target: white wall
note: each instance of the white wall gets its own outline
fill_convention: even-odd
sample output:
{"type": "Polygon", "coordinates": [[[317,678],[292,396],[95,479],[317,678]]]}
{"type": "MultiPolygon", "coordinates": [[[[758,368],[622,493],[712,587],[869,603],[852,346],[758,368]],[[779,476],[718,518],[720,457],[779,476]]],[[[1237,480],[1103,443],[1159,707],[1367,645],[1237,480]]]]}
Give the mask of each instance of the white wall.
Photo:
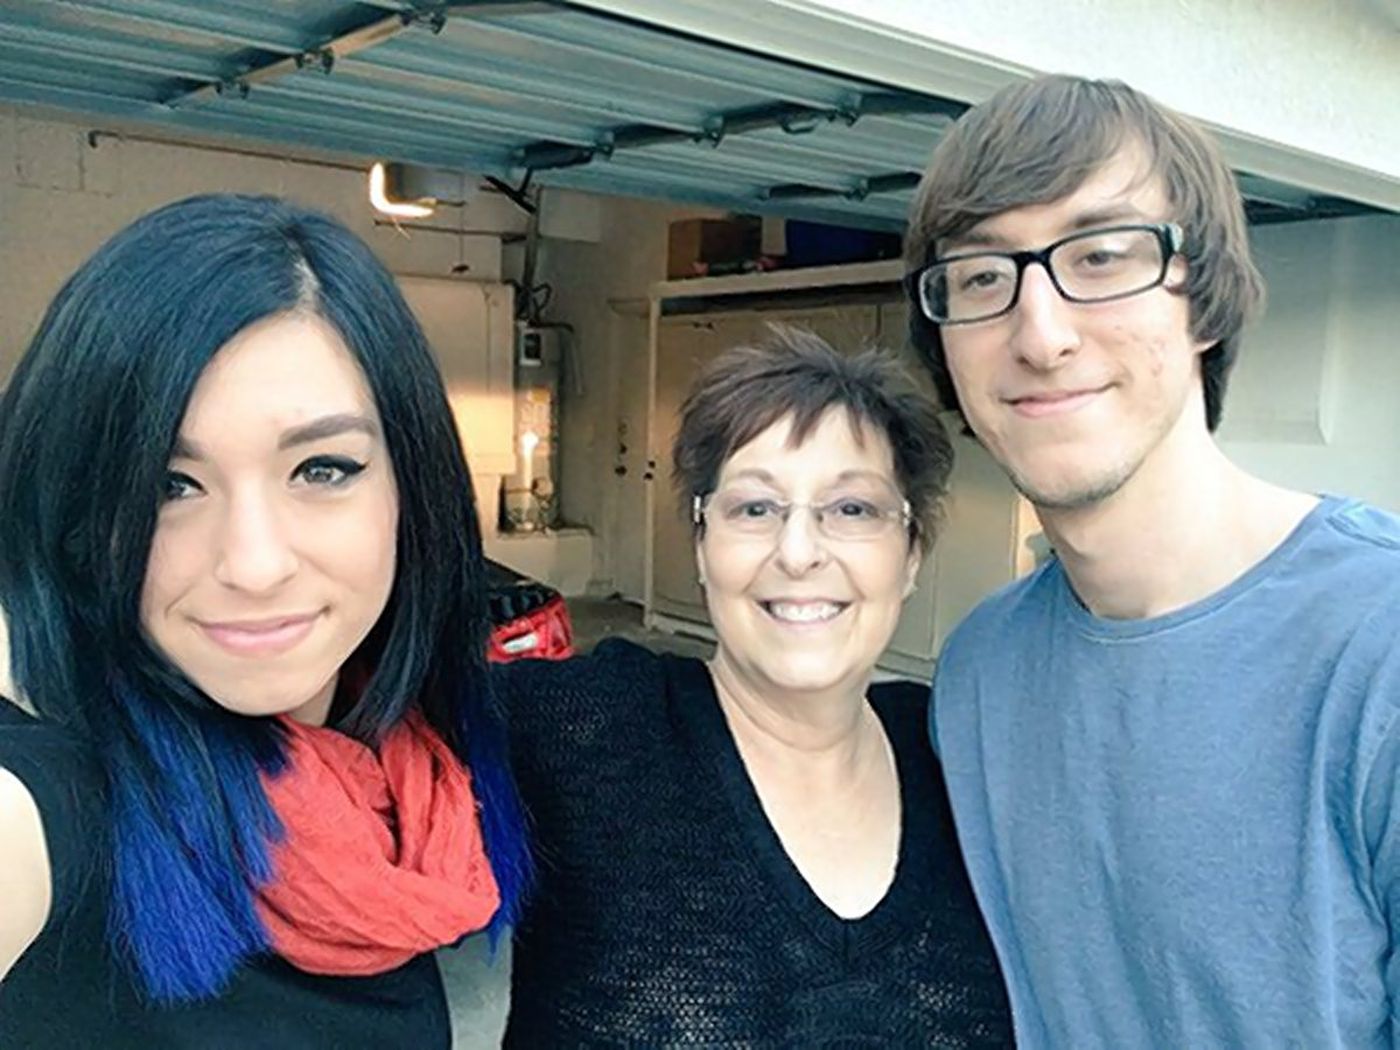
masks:
{"type": "MultiPolygon", "coordinates": [[[[195,193],[221,191],[268,193],[286,196],[331,213],[365,238],[393,272],[447,277],[455,266],[466,265],[465,278],[493,282],[501,277],[500,238],[493,236],[466,236],[415,231],[409,237],[390,227],[374,227],[363,172],[318,164],[244,156],[232,153],[103,138],[95,147],[87,144],[88,125],[33,119],[12,108],[0,107],[0,385],[5,381],[53,295],[77,266],[118,229],[155,207],[195,193]]],[[[466,209],[444,209],[433,221],[462,228],[514,231],[523,230],[524,216],[499,194],[481,193],[466,209]]]]}
{"type": "Polygon", "coordinates": [[[647,299],[649,284],[665,277],[668,223],[674,219],[703,213],[696,209],[617,198],[596,198],[601,208],[598,242],[543,241],[538,279],[552,283],[554,295],[548,318],[572,324],[576,334],[562,380],[560,466],[561,508],[566,521],[589,527],[595,533],[593,591],[604,594],[616,592],[635,600],[643,598],[647,484],[670,484],[669,464],[663,455],[652,470],[653,480],[647,482],[647,299]]]}
{"type": "Polygon", "coordinates": [[[1041,0],[999,0],[995,3],[969,3],[964,0],[750,0],[742,5],[696,0],[581,0],[591,6],[884,83],[976,102],[1004,83],[1032,72],[1064,72],[1123,78],[1166,103],[1222,129],[1227,152],[1239,166],[1314,188],[1400,206],[1400,33],[1393,0],[1041,0]]]}
{"type": "Polygon", "coordinates": [[[1281,225],[1255,230],[1256,255],[1269,286],[1270,306],[1262,322],[1248,333],[1226,401],[1221,444],[1236,462],[1265,477],[1297,488],[1357,496],[1400,512],[1400,295],[1400,215],[1281,225]],[[1279,405],[1310,409],[1315,425],[1283,438],[1266,413],[1279,405]]]}
{"type": "Polygon", "coordinates": [[[1204,120],[1400,177],[1400,31],[1365,0],[1097,0],[1003,0],[994,4],[969,4],[955,0],[809,0],[811,6],[888,24],[893,30],[937,39],[967,51],[1039,71],[1063,71],[1125,79],[1171,105],[1204,120]]]}

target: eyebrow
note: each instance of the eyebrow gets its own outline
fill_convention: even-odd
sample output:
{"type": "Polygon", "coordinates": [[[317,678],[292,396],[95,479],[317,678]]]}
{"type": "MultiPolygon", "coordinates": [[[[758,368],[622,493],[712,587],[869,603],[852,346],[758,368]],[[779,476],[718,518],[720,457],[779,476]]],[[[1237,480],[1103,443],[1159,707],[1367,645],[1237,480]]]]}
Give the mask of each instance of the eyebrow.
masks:
{"type": "MultiPolygon", "coordinates": [[[[822,487],[826,487],[852,480],[869,480],[893,484],[893,479],[886,475],[877,471],[859,468],[842,471],[822,487]]],[[[733,474],[728,480],[733,481],[745,479],[760,480],[776,486],[776,479],[769,471],[758,468],[749,468],[733,474]]]]}
{"type": "Polygon", "coordinates": [[[377,439],[381,434],[377,424],[366,415],[347,413],[326,416],[286,431],[279,437],[278,448],[282,450],[351,432],[358,432],[377,439]]]}
{"type": "Polygon", "coordinates": [[[865,469],[851,469],[840,472],[832,482],[837,483],[852,480],[868,480],[886,483],[893,483],[894,479],[878,471],[865,469]]]}
{"type": "MultiPolygon", "coordinates": [[[[1141,211],[1129,203],[1124,202],[1095,208],[1079,213],[1066,225],[1055,239],[1093,228],[1123,223],[1142,223],[1150,221],[1141,211]]],[[[1013,246],[1011,241],[1004,237],[975,228],[948,240],[941,248],[940,256],[973,248],[984,248],[1009,251],[1013,246]]]]}
{"type": "Polygon", "coordinates": [[[1081,213],[1069,225],[1068,230],[1076,231],[1120,223],[1144,223],[1150,220],[1137,208],[1125,202],[1113,205],[1109,205],[1081,213]]]}
{"type": "MultiPolygon", "coordinates": [[[[319,418],[284,431],[278,439],[278,450],[280,451],[347,433],[362,433],[374,439],[380,438],[380,428],[374,420],[365,415],[354,413],[338,413],[319,418]]],[[[172,457],[200,461],[207,458],[198,444],[183,436],[177,436],[172,452],[172,457]]]]}
{"type": "Polygon", "coordinates": [[[773,475],[769,471],[759,468],[749,468],[736,472],[727,480],[731,481],[743,479],[754,479],[772,484],[775,480],[773,475]]]}

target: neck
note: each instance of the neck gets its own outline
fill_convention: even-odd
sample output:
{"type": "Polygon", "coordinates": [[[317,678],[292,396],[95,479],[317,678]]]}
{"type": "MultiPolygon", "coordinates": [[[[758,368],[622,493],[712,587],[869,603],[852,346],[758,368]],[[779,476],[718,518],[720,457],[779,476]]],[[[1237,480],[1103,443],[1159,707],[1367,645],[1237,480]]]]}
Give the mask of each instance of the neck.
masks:
{"type": "Polygon", "coordinates": [[[859,682],[823,691],[808,691],[792,694],[756,686],[735,667],[722,645],[709,666],[723,712],[746,763],[794,765],[812,774],[841,775],[856,771],[869,756],[872,740],[879,741],[878,722],[865,700],[868,676],[859,682]]]}
{"type": "Polygon", "coordinates": [[[1097,616],[1120,619],[1146,618],[1167,614],[1211,595],[1241,576],[1276,548],[1316,503],[1315,497],[1273,486],[1242,471],[1225,457],[1203,425],[1182,421],[1118,491],[1093,505],[1070,509],[1037,508],[1040,520],[1080,599],[1097,616]]]}
{"type": "Polygon", "coordinates": [[[299,723],[312,727],[323,727],[327,723],[333,703],[339,675],[337,674],[313,697],[302,705],[287,712],[287,717],[299,723]]]}

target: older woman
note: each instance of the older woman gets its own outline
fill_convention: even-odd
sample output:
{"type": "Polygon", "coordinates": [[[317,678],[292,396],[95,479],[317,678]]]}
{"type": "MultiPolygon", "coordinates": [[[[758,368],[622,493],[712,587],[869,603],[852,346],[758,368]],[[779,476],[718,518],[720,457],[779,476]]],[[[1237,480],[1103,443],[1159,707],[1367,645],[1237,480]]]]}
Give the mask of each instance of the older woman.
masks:
{"type": "Polygon", "coordinates": [[[451,1033],[433,950],[483,926],[508,924],[522,897],[529,866],[520,804],[506,765],[504,731],[488,700],[484,569],[469,479],[443,387],[424,338],[389,274],[360,240],[333,220],[272,199],[222,195],[183,200],[143,218],[111,239],[60,291],[0,402],[0,604],[9,619],[12,672],[0,710],[0,1045],[8,1047],[214,1048],[448,1047],[451,1033]]]}
{"type": "Polygon", "coordinates": [[[518,782],[536,821],[542,870],[538,898],[518,931],[508,1046],[978,1047],[1008,1045],[1011,1029],[999,970],[962,867],[937,763],[925,734],[926,686],[870,683],[929,542],[951,463],[951,449],[931,407],[887,360],[870,353],[846,359],[812,336],[788,331],[768,346],[732,351],[703,375],[684,407],[674,454],[678,482],[693,514],[696,556],[719,646],[712,662],[655,655],[627,643],[605,643],[591,657],[559,665],[528,663],[500,668],[499,682],[511,695],[511,732],[518,782]]]}

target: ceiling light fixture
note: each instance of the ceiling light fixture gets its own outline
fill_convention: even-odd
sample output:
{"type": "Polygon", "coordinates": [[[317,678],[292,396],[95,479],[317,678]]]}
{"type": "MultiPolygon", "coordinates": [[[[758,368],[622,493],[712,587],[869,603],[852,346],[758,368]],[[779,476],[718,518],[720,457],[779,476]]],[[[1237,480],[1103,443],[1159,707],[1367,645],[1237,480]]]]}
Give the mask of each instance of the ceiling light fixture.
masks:
{"type": "MultiPolygon", "coordinates": [[[[390,187],[389,168],[400,169],[400,165],[386,165],[382,162],[376,162],[371,168],[369,174],[369,201],[376,211],[395,218],[425,218],[433,215],[438,201],[430,196],[407,201],[398,195],[399,186],[390,187]]],[[[401,180],[395,178],[394,183],[401,184],[401,180]]]]}
{"type": "Polygon", "coordinates": [[[369,196],[372,206],[382,214],[397,218],[427,218],[440,206],[465,206],[476,194],[481,176],[468,172],[396,162],[377,162],[369,171],[369,196]]]}

